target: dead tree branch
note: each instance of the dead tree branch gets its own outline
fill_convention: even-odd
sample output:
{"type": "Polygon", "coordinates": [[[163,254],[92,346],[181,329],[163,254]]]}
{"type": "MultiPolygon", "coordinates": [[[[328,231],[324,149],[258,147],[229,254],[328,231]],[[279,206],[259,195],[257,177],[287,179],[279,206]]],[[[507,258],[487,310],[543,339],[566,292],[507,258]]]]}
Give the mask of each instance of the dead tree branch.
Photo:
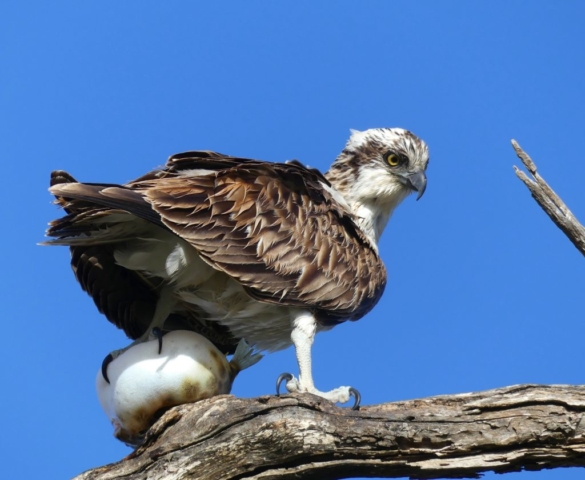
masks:
{"type": "Polygon", "coordinates": [[[518,156],[534,179],[529,178],[525,173],[514,166],[516,174],[528,188],[536,201],[553,221],[566,235],[581,253],[585,256],[585,229],[579,222],[556,193],[552,190],[546,182],[537,172],[536,166],[530,157],[524,152],[516,141],[512,139],[512,144],[518,156]]]}
{"type": "Polygon", "coordinates": [[[362,476],[426,478],[476,478],[484,471],[506,472],[585,465],[585,387],[521,385],[476,393],[443,396],[364,407],[358,411],[337,407],[318,397],[307,394],[240,399],[226,395],[172,408],[152,427],[143,446],[120,462],[92,470],[78,476],[75,480],[136,479],[256,479],[260,480],[305,479],[335,479],[362,476]]]}

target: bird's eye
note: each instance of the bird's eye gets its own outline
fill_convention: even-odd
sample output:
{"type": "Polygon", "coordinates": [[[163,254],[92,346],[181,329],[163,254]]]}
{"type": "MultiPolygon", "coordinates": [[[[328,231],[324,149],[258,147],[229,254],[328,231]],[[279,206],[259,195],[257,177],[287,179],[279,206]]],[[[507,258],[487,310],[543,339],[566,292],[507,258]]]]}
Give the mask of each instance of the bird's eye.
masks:
{"type": "Polygon", "coordinates": [[[399,165],[400,163],[400,158],[396,154],[389,152],[385,154],[385,159],[390,166],[395,167],[399,165]]]}

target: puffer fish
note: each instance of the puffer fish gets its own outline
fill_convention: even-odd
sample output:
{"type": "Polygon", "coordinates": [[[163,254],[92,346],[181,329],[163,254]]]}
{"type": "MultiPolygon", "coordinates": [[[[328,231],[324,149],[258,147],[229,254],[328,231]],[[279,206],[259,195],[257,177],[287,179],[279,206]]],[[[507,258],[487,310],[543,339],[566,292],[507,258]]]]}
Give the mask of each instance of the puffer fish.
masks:
{"type": "Polygon", "coordinates": [[[240,341],[230,362],[209,340],[199,334],[191,331],[177,330],[165,335],[160,354],[158,340],[154,340],[134,345],[107,365],[107,374],[111,383],[106,382],[101,369],[97,372],[96,387],[100,404],[114,427],[114,436],[129,446],[136,446],[141,443],[146,432],[166,409],[177,405],[194,402],[217,395],[230,393],[234,379],[240,371],[253,365],[261,359],[262,355],[258,353],[243,340],[240,341]]]}

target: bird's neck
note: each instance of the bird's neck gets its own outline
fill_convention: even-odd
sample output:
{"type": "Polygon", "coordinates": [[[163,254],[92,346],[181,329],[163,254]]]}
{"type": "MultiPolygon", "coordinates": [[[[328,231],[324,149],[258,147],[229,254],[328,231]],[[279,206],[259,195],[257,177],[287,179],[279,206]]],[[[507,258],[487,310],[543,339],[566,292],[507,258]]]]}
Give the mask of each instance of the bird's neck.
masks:
{"type": "Polygon", "coordinates": [[[363,232],[377,245],[391,215],[391,212],[387,212],[380,209],[375,203],[369,202],[361,202],[357,201],[352,203],[352,209],[357,218],[356,222],[363,232]]]}
{"type": "Polygon", "coordinates": [[[358,175],[350,174],[345,170],[332,167],[325,175],[335,190],[342,196],[350,210],[355,216],[356,223],[374,245],[378,244],[380,238],[394,210],[410,192],[399,184],[388,184],[375,188],[380,182],[373,178],[368,178],[368,172],[361,171],[358,175]]]}

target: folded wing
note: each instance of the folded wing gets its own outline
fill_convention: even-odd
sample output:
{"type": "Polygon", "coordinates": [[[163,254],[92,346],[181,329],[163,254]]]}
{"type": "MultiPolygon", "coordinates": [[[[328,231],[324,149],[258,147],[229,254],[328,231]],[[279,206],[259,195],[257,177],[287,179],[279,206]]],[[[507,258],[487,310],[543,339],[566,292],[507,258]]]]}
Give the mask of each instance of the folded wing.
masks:
{"type": "MultiPolygon", "coordinates": [[[[51,191],[68,214],[51,224],[47,234],[55,240],[47,243],[67,244],[86,252],[93,242],[85,230],[90,223],[93,229],[101,217],[117,216],[117,222],[107,222],[94,249],[107,249],[108,235],[119,240],[125,236],[135,237],[136,222],[125,224],[125,216],[137,217],[147,223],[170,231],[193,246],[205,262],[238,281],[251,296],[262,302],[312,309],[322,321],[333,322],[360,318],[373,307],[382,294],[386,280],[386,272],[376,250],[357,227],[350,212],[336,198],[326,180],[318,171],[304,167],[297,162],[271,163],[230,157],[212,152],[189,152],[171,157],[163,169],[153,171],[126,185],[81,184],[63,172],[55,172],[51,191]]],[[[146,279],[142,279],[145,286],[139,295],[141,304],[151,304],[151,289],[146,279]]],[[[86,287],[92,282],[83,276],[83,283],[86,287]]],[[[121,288],[119,295],[128,298],[121,288]]],[[[110,265],[111,269],[123,267],[110,265]]]]}

